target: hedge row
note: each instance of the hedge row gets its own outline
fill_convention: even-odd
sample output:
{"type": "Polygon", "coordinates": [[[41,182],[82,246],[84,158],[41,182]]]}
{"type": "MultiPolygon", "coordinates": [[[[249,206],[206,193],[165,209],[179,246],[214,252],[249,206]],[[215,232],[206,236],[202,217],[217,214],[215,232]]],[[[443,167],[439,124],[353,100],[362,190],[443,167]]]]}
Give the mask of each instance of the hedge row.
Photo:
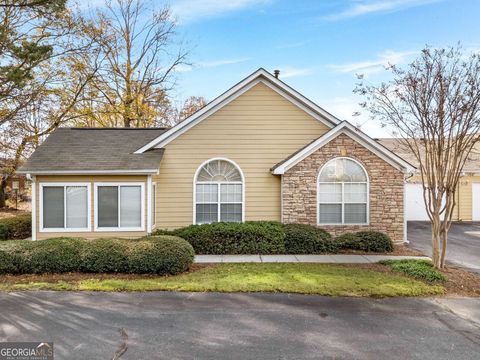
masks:
{"type": "Polygon", "coordinates": [[[27,238],[31,236],[31,215],[20,215],[18,216],[9,218],[1,219],[0,222],[0,240],[19,239],[23,239],[27,238]]]}
{"type": "Polygon", "coordinates": [[[335,253],[340,250],[349,249],[378,252],[388,252],[393,250],[393,243],[387,235],[379,232],[363,231],[344,235],[334,239],[329,233],[324,230],[314,226],[299,224],[282,224],[278,222],[256,221],[258,222],[232,223],[216,223],[190,226],[169,231],[165,230],[157,230],[155,234],[171,235],[180,237],[188,241],[193,247],[197,254],[312,254],[335,253]]]}
{"type": "Polygon", "coordinates": [[[160,230],[155,233],[159,234],[166,234],[180,237],[188,241],[193,247],[196,254],[278,254],[285,253],[285,233],[281,224],[277,222],[260,221],[258,222],[248,222],[240,223],[226,222],[198,225],[193,225],[171,231],[160,230]]]}
{"type": "Polygon", "coordinates": [[[103,273],[107,272],[134,273],[177,274],[187,270],[193,262],[194,253],[192,246],[184,240],[177,237],[167,236],[160,236],[137,239],[104,239],[88,240],[76,238],[55,238],[38,241],[13,241],[0,244],[0,273],[27,274],[76,272],[103,273]]]}

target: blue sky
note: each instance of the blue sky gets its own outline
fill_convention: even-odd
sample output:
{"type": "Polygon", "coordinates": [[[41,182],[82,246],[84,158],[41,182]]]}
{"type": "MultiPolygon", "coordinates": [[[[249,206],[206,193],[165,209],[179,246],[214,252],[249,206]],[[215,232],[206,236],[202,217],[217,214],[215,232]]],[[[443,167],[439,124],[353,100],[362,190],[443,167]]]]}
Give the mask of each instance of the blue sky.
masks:
{"type": "Polygon", "coordinates": [[[258,68],[263,67],[270,71],[281,69],[281,79],[338,117],[352,122],[372,136],[387,136],[387,131],[364,114],[358,117],[352,117],[361,99],[351,94],[356,81],[355,73],[364,73],[369,82],[378,83],[389,76],[382,67],[390,62],[401,65],[410,62],[425,44],[440,46],[455,45],[459,40],[468,51],[480,51],[480,26],[477,21],[480,10],[480,0],[308,0],[178,0],[170,2],[173,13],[177,17],[179,34],[194,46],[190,59],[194,65],[190,68],[184,68],[178,74],[177,97],[183,98],[189,95],[205,96],[209,101],[258,68]]]}

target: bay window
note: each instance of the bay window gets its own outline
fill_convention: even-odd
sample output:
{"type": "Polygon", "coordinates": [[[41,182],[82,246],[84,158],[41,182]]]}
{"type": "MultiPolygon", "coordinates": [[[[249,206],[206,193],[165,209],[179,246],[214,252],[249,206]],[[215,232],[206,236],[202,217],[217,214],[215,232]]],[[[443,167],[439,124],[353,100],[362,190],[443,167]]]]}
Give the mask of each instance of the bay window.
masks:
{"type": "Polygon", "coordinates": [[[144,231],[144,183],[124,183],[120,184],[114,183],[95,183],[95,199],[96,209],[95,224],[96,230],[103,231],[144,231]]]}
{"type": "Polygon", "coordinates": [[[91,226],[90,215],[90,184],[86,183],[40,183],[40,232],[69,231],[89,231],[91,226]]]}
{"type": "Polygon", "coordinates": [[[363,166],[353,159],[347,158],[336,158],[326,163],[319,173],[318,182],[318,224],[368,224],[368,176],[363,166]]]}

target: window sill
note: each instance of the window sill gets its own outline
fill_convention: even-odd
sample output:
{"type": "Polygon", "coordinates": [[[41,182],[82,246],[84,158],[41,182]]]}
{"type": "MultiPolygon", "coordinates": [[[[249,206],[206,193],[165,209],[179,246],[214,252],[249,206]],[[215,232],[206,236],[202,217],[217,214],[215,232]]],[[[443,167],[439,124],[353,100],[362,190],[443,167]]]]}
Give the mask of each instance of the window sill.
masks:
{"type": "Polygon", "coordinates": [[[145,229],[144,227],[126,228],[120,228],[117,227],[113,228],[95,228],[94,231],[97,232],[138,232],[145,231],[145,229]]]}
{"type": "Polygon", "coordinates": [[[90,232],[92,231],[91,228],[43,228],[38,231],[41,233],[47,233],[66,232],[90,232]]]}

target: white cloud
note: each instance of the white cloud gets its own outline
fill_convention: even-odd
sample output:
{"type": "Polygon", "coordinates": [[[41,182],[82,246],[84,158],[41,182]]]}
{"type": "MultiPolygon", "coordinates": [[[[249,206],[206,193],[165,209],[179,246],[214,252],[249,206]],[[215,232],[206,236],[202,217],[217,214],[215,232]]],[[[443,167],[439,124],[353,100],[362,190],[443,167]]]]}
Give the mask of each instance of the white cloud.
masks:
{"type": "Polygon", "coordinates": [[[236,64],[244,62],[250,60],[250,58],[234,58],[232,59],[227,59],[207,61],[200,62],[196,63],[193,65],[182,65],[177,67],[176,70],[178,72],[188,72],[197,69],[213,68],[221,66],[228,65],[236,64]]]}
{"type": "Polygon", "coordinates": [[[171,8],[172,12],[177,18],[180,23],[187,23],[199,20],[203,18],[220,16],[229,13],[265,4],[270,2],[270,0],[179,0],[171,3],[171,8]]]}
{"type": "Polygon", "coordinates": [[[386,66],[393,65],[399,65],[404,64],[414,55],[418,54],[420,52],[411,50],[407,51],[399,52],[388,50],[379,55],[376,59],[364,61],[341,64],[329,65],[329,69],[330,68],[337,72],[344,73],[360,73],[366,75],[375,73],[384,70],[386,66]]]}
{"type": "Polygon", "coordinates": [[[313,70],[309,68],[304,68],[284,67],[278,67],[279,70],[280,68],[280,78],[283,79],[296,77],[309,75],[313,73],[313,70]]]}
{"type": "Polygon", "coordinates": [[[358,1],[353,1],[349,7],[338,13],[328,15],[323,19],[334,21],[361,16],[374,13],[394,12],[408,8],[420,6],[439,2],[445,0],[362,0],[358,1]]]}

